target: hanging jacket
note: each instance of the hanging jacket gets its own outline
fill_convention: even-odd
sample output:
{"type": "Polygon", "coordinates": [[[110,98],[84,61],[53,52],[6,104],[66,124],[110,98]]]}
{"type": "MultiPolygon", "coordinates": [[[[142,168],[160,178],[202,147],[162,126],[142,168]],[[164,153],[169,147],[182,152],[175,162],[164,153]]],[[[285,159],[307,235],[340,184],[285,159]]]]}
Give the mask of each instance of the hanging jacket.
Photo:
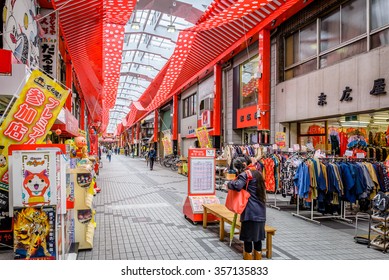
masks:
{"type": "Polygon", "coordinates": [[[302,198],[308,198],[308,196],[310,188],[310,177],[308,167],[305,163],[301,163],[298,168],[294,177],[294,184],[297,188],[298,192],[298,195],[302,198]]]}
{"type": "Polygon", "coordinates": [[[356,203],[355,189],[354,191],[355,185],[355,172],[353,168],[349,168],[352,167],[346,163],[340,163],[340,167],[342,172],[342,180],[344,187],[344,196],[346,200],[352,203],[356,203]]]}

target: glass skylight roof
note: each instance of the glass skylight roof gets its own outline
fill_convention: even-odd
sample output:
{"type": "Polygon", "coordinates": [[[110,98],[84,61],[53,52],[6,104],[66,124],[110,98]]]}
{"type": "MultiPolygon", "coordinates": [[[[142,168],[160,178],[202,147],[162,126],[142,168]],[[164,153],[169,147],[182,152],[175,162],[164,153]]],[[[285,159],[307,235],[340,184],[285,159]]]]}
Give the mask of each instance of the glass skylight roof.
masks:
{"type": "Polygon", "coordinates": [[[169,59],[173,53],[179,32],[194,25],[194,24],[213,0],[183,0],[179,1],[165,0],[140,0],[132,14],[130,19],[125,28],[125,34],[123,43],[122,64],[120,70],[120,77],[116,102],[115,106],[110,111],[110,119],[106,133],[114,133],[117,126],[127,115],[132,102],[137,101],[169,59]],[[174,26],[174,32],[168,32],[169,26],[174,26]]]}

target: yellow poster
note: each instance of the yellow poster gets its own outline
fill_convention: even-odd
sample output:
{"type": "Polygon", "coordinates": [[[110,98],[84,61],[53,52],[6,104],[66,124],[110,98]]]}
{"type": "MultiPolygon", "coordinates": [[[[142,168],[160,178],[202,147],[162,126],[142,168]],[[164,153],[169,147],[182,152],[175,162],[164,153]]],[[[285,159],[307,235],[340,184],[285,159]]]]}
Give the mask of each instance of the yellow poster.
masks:
{"type": "Polygon", "coordinates": [[[163,140],[162,141],[164,149],[164,153],[165,155],[169,155],[173,153],[172,144],[171,138],[169,137],[165,137],[161,139],[163,140]]]}
{"type": "MultiPolygon", "coordinates": [[[[34,70],[29,78],[2,124],[0,128],[0,197],[8,196],[8,164],[7,160],[8,154],[8,146],[11,144],[41,144],[54,123],[67,98],[69,91],[64,89],[56,82],[38,70],[34,70]]],[[[2,228],[2,224],[0,222],[0,232],[2,228]]],[[[8,207],[8,198],[7,201],[7,209],[8,207]]]]}
{"type": "Polygon", "coordinates": [[[277,132],[275,136],[275,144],[276,144],[281,148],[285,147],[286,145],[286,133],[282,132],[277,132]]]}
{"type": "Polygon", "coordinates": [[[212,148],[212,144],[210,140],[208,132],[206,127],[196,128],[196,136],[197,136],[200,147],[201,148],[212,148]]]}

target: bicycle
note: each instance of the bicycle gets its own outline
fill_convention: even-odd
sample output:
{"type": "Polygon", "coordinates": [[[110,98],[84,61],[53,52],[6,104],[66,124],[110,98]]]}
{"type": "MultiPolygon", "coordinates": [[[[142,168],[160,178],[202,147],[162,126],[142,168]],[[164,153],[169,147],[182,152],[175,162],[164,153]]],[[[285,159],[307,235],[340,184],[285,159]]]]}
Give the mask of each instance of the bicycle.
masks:
{"type": "Polygon", "coordinates": [[[177,157],[173,154],[172,154],[165,156],[163,160],[163,166],[169,168],[171,167],[172,163],[172,161],[177,157]]]}

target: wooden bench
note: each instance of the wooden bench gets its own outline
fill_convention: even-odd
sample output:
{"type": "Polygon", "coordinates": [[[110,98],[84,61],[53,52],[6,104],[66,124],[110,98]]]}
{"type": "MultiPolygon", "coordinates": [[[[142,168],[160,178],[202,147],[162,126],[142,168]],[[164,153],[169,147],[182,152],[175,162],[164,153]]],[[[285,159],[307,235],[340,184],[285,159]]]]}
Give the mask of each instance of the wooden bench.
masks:
{"type": "MultiPolygon", "coordinates": [[[[220,241],[223,241],[225,237],[224,223],[232,224],[234,213],[226,208],[224,204],[204,204],[203,207],[204,211],[203,216],[203,228],[207,228],[207,216],[209,213],[214,215],[219,218],[220,230],[220,241]]],[[[266,251],[266,257],[271,260],[272,256],[272,237],[275,235],[276,229],[273,227],[267,225],[265,226],[266,236],[266,248],[261,251],[266,251]]],[[[241,224],[239,220],[239,214],[235,229],[241,229],[241,224]]]]}

